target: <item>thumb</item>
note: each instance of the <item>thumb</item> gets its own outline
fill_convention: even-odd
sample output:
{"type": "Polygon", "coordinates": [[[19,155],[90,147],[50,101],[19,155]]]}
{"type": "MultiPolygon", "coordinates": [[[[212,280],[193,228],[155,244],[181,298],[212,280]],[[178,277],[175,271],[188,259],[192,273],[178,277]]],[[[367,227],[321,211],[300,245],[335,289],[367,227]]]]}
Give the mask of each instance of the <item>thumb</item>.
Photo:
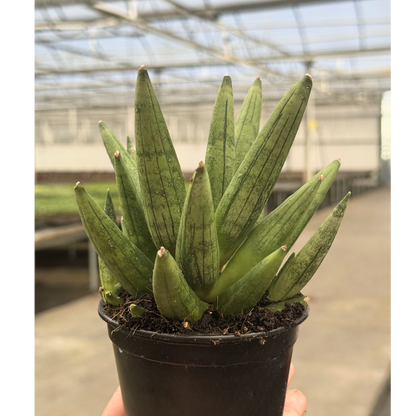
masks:
{"type": "Polygon", "coordinates": [[[297,389],[291,389],[287,390],[285,403],[284,408],[283,416],[301,416],[306,412],[307,401],[305,395],[297,389]]]}

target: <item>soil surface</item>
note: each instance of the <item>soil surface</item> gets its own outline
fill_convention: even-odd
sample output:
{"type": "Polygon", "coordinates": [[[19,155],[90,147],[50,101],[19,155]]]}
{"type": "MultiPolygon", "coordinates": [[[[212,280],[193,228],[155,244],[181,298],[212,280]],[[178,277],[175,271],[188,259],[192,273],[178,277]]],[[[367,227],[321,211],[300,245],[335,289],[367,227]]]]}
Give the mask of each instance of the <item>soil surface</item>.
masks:
{"type": "MultiPolygon", "coordinates": [[[[193,322],[166,319],[161,315],[157,308],[153,295],[149,294],[142,294],[138,299],[131,296],[124,290],[118,295],[127,300],[123,305],[115,306],[106,303],[103,309],[109,317],[118,322],[121,328],[133,332],[141,329],[157,333],[191,335],[224,335],[229,334],[240,335],[257,332],[267,332],[280,327],[294,327],[297,319],[301,317],[305,309],[301,303],[287,304],[281,312],[274,312],[264,307],[272,303],[267,297],[267,292],[255,307],[248,312],[222,317],[219,312],[210,307],[199,321],[193,322]],[[133,318],[130,313],[129,304],[136,304],[147,310],[141,318],[133,318]]],[[[299,293],[296,297],[303,295],[299,293]]]]}

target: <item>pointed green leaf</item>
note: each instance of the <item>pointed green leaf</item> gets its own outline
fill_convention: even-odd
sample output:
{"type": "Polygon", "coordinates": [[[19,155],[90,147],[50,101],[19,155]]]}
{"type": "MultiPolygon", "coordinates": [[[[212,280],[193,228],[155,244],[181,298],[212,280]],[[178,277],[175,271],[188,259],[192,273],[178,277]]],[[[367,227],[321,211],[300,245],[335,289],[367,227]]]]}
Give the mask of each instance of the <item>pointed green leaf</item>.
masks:
{"type": "Polygon", "coordinates": [[[112,200],[109,188],[108,187],[106,195],[106,199],[104,207],[104,211],[112,220],[116,225],[117,223],[117,217],[113,201],[112,200]]]}
{"type": "Polygon", "coordinates": [[[124,236],[122,232],[114,222],[94,200],[93,200],[79,181],[74,188],[80,216],[88,237],[97,253],[102,259],[120,283],[131,295],[136,296],[142,292],[151,292],[152,282],[151,284],[153,264],[139,249],[124,236]]]}
{"type": "Polygon", "coordinates": [[[259,132],[262,107],[262,83],[261,78],[258,77],[251,86],[244,100],[235,124],[235,166],[234,170],[236,171],[254,142],[259,132]]]}
{"type": "Polygon", "coordinates": [[[337,233],[345,212],[350,195],[350,191],[334,209],[315,233],[295,257],[290,258],[290,264],[284,266],[270,287],[268,298],[274,301],[281,301],[293,297],[309,282],[327,254],[337,233]]]}
{"type": "Polygon", "coordinates": [[[228,186],[233,176],[234,170],[235,149],[234,136],[234,106],[232,86],[232,82],[229,75],[225,75],[221,85],[217,94],[211,121],[207,147],[206,151],[205,162],[208,172],[210,180],[214,209],[217,207],[221,198],[228,186]]]}
{"type": "Polygon", "coordinates": [[[286,247],[283,246],[265,258],[239,280],[219,295],[216,305],[219,311],[225,316],[232,314],[238,314],[254,307],[259,301],[268,288],[279,268],[286,254],[286,247]]]}
{"type": "Polygon", "coordinates": [[[125,302],[125,300],[117,295],[116,293],[103,289],[105,288],[100,288],[100,292],[103,299],[106,303],[109,303],[116,306],[121,304],[125,302]]]}
{"type": "Polygon", "coordinates": [[[132,155],[132,153],[134,150],[134,148],[132,144],[131,140],[129,136],[127,136],[127,143],[126,150],[128,151],[129,155],[132,155]]]}
{"type": "Polygon", "coordinates": [[[168,251],[161,247],[156,257],[153,276],[153,290],[156,303],[161,314],[167,318],[172,319],[195,321],[199,320],[208,307],[208,304],[200,300],[187,283],[180,269],[175,260],[168,251]]]}
{"type": "Polygon", "coordinates": [[[264,206],[272,191],[291,147],[302,118],[312,87],[312,79],[309,74],[300,79],[284,96],[257,137],[237,171],[221,200],[216,211],[217,230],[219,238],[221,265],[225,264],[234,252],[243,241],[263,210],[264,206]]]}
{"type": "Polygon", "coordinates": [[[143,65],[138,72],[135,97],[135,127],[137,163],[142,201],[150,232],[157,247],[163,246],[174,253],[181,216],[182,209],[186,194],[184,177],[161,110],[146,69],[143,65]]]}
{"type": "Polygon", "coordinates": [[[227,264],[219,279],[217,284],[207,298],[207,301],[211,301],[222,292],[238,280],[253,267],[264,258],[283,245],[286,245],[286,241],[290,239],[292,232],[314,198],[317,192],[320,187],[321,181],[320,177],[314,177],[299,189],[274,210],[250,233],[245,241],[239,248],[227,264]]]}
{"type": "MultiPolygon", "coordinates": [[[[120,288],[120,284],[118,280],[106,265],[99,255],[98,257],[98,262],[100,279],[102,287],[101,294],[105,302],[115,305],[121,304],[125,301],[117,296],[120,288]],[[110,292],[110,296],[105,295],[106,292],[110,292]]],[[[117,224],[117,220],[113,202],[108,188],[106,195],[106,199],[104,209],[104,211],[115,224],[117,224]]]]}
{"type": "Polygon", "coordinates": [[[145,309],[137,305],[133,304],[132,303],[129,307],[129,310],[133,318],[139,318],[143,316],[143,315],[146,311],[145,309]]]}
{"type": "Polygon", "coordinates": [[[129,154],[131,159],[134,163],[135,164],[137,163],[135,149],[133,145],[129,136],[127,136],[127,148],[126,148],[129,154]]]}
{"type": "Polygon", "coordinates": [[[115,154],[115,161],[114,165],[116,180],[120,203],[123,215],[123,222],[128,232],[129,238],[153,263],[156,255],[157,250],[147,225],[142,203],[136,189],[133,184],[126,165],[127,157],[123,156],[117,151],[115,154]]]}
{"type": "Polygon", "coordinates": [[[220,269],[219,266],[219,250],[215,222],[215,216],[214,207],[211,194],[210,183],[207,170],[203,162],[201,161],[193,176],[191,184],[184,205],[177,243],[175,256],[176,260],[182,271],[187,282],[199,297],[203,299],[206,294],[212,289],[218,278],[220,269]]]}
{"type": "Polygon", "coordinates": [[[121,228],[124,236],[127,237],[130,241],[130,233],[127,228],[126,224],[125,224],[123,216],[121,216],[121,228]]]}
{"type": "Polygon", "coordinates": [[[121,143],[117,138],[105,124],[105,123],[99,120],[99,127],[103,142],[110,160],[114,168],[115,158],[114,154],[118,151],[122,156],[125,156],[127,168],[132,179],[132,182],[136,188],[140,196],[140,192],[137,168],[135,163],[130,155],[128,151],[121,143]]]}
{"type": "Polygon", "coordinates": [[[298,297],[275,303],[266,307],[268,309],[269,309],[273,312],[283,311],[286,305],[286,303],[292,304],[297,303],[301,303],[305,308],[308,304],[309,298],[304,296],[300,296],[302,297],[298,297]]]}
{"type": "Polygon", "coordinates": [[[308,206],[306,211],[302,217],[297,224],[286,243],[289,251],[293,245],[304,229],[309,222],[312,217],[319,207],[324,198],[331,186],[335,178],[340,167],[340,159],[336,159],[324,168],[317,173],[311,180],[315,179],[321,176],[323,178],[320,186],[312,202],[308,206]]]}

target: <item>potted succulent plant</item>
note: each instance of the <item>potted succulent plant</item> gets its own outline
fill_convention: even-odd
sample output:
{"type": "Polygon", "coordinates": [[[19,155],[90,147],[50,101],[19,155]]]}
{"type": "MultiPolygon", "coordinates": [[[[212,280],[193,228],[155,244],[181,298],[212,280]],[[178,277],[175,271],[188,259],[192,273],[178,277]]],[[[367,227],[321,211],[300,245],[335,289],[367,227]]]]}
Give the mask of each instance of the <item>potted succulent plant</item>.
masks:
{"type": "Polygon", "coordinates": [[[258,77],[251,86],[235,122],[231,77],[225,75],[216,97],[208,139],[205,162],[200,160],[187,191],[181,168],[146,68],[142,65],[138,72],[135,97],[135,150],[128,137],[126,149],[103,122],[99,122],[102,139],[114,168],[122,213],[120,230],[109,191],[104,209],[98,206],[79,182],[74,186],[80,215],[88,236],[98,254],[101,281],[99,313],[106,323],[113,345],[125,410],[128,416],[143,415],[185,416],[190,415],[277,415],[282,414],[292,351],[298,334],[298,325],[308,317],[307,298],[300,292],[316,271],[331,246],[342,220],[350,194],[344,197],[298,254],[292,253],[284,263],[285,257],[319,206],[338,172],[340,160],[335,160],[315,175],[268,215],[263,215],[264,207],[274,187],[298,130],[312,87],[312,77],[307,73],[284,95],[260,132],[262,81],[258,77]]]}

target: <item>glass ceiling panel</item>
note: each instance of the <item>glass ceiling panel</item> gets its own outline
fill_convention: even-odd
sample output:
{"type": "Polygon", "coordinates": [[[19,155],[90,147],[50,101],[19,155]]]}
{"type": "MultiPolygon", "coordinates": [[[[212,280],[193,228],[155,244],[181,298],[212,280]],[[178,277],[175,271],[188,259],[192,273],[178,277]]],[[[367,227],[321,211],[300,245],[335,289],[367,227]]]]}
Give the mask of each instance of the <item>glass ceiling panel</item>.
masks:
{"type": "MultiPolygon", "coordinates": [[[[326,83],[322,90],[330,94],[332,86],[338,98],[340,81],[345,85],[345,96],[352,98],[363,92],[377,101],[383,92],[390,87],[390,2],[386,0],[337,1],[289,0],[274,1],[234,0],[164,0],[104,1],[95,4],[81,0],[71,5],[65,0],[35,0],[35,71],[36,109],[52,108],[56,96],[68,97],[58,106],[89,106],[91,101],[84,100],[85,93],[95,102],[100,100],[100,96],[110,90],[131,91],[139,66],[144,63],[168,102],[169,95],[190,94],[188,86],[193,85],[196,93],[206,85],[215,93],[219,81],[226,72],[230,74],[237,89],[247,90],[256,76],[264,78],[272,85],[285,89],[301,76],[309,65],[319,95],[321,81],[326,83]]],[[[122,91],[118,98],[120,103],[127,102],[132,98],[122,91]]]]}

